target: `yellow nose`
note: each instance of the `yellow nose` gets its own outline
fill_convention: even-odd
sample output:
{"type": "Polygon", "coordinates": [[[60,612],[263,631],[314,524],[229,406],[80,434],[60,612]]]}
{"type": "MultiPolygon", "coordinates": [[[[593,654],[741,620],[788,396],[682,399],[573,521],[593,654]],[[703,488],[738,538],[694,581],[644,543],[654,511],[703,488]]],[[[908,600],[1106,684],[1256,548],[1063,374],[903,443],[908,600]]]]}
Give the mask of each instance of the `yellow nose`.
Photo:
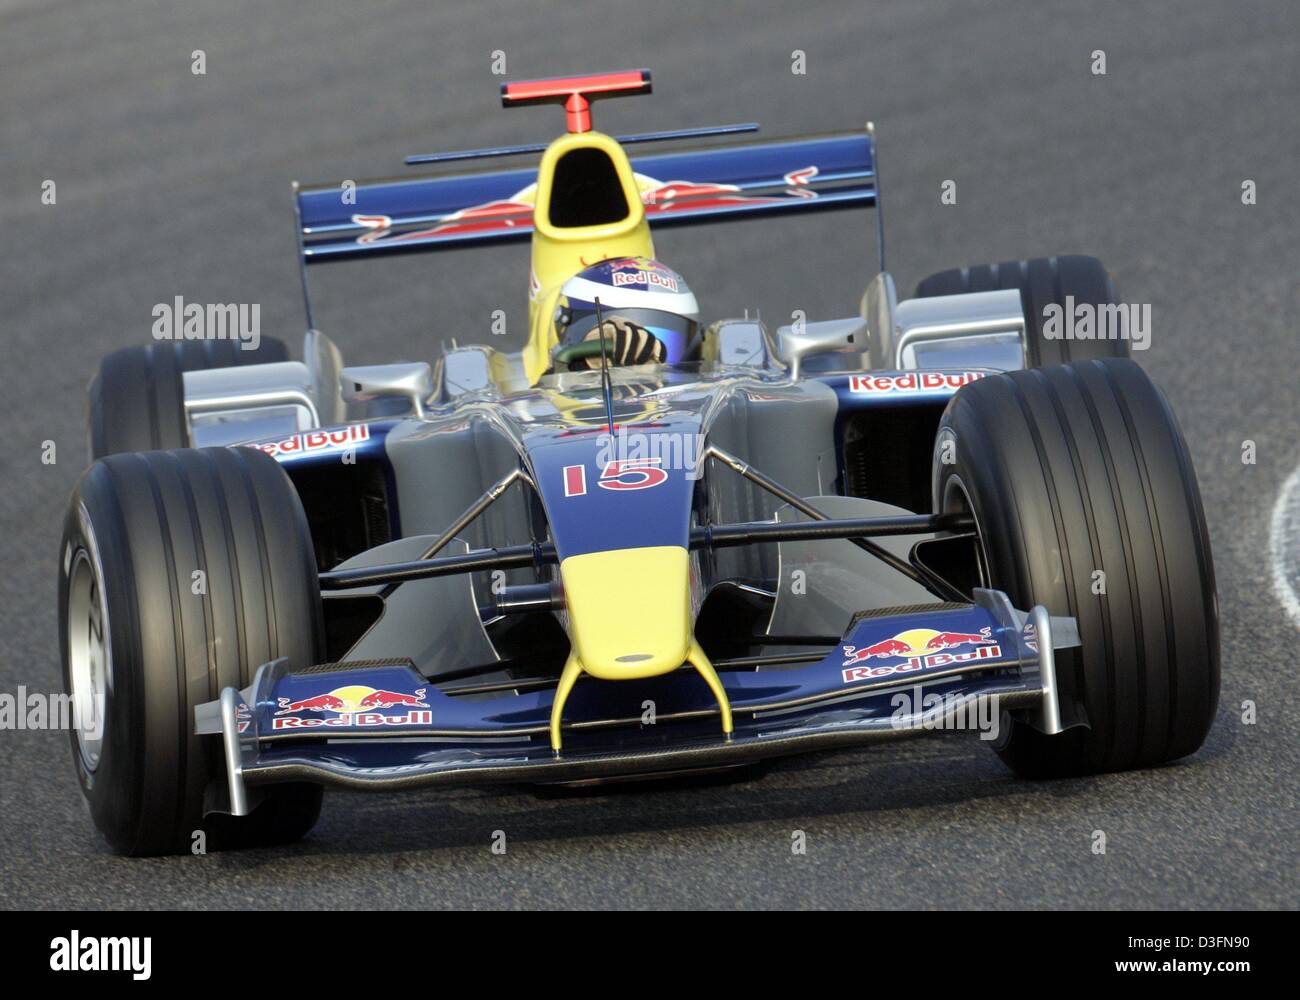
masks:
{"type": "Polygon", "coordinates": [[[559,565],[569,619],[571,651],[556,691],[552,708],[550,729],[552,748],[558,753],[561,747],[560,728],[564,704],[576,680],[584,672],[603,680],[626,680],[657,676],[677,669],[688,662],[697,669],[718,701],[724,735],[733,732],[731,710],[720,680],[692,633],[689,580],[689,552],[679,546],[659,546],[592,553],[566,558],[559,565]]]}
{"type": "Polygon", "coordinates": [[[612,680],[648,677],[670,672],[684,664],[691,635],[689,593],[689,555],[685,547],[660,546],[590,553],[566,558],[560,568],[570,623],[570,640],[584,670],[595,677],[612,680]]]}

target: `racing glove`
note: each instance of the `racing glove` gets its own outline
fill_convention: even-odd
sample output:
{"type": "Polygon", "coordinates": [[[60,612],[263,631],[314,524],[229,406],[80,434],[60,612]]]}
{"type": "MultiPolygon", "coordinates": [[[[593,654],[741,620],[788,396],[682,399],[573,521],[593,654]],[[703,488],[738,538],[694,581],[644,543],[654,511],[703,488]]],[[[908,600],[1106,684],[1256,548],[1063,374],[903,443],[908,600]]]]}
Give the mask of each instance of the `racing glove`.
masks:
{"type": "MultiPolygon", "coordinates": [[[[601,327],[590,331],[583,340],[598,341],[603,328],[611,365],[621,366],[660,363],[666,360],[667,353],[665,345],[647,329],[629,320],[616,317],[604,321],[601,327]]],[[[598,370],[601,366],[601,358],[598,354],[578,361],[578,366],[598,370]]]]}

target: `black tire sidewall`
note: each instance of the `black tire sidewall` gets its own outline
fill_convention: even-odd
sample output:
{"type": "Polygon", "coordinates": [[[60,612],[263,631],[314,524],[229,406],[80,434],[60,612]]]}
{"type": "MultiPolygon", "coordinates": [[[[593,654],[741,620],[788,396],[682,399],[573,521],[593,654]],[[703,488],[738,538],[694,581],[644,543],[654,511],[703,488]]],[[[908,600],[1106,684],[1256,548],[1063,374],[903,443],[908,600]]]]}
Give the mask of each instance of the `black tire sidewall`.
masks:
{"type": "Polygon", "coordinates": [[[103,741],[97,765],[92,773],[84,764],[76,730],[70,732],[74,767],[94,823],[115,849],[130,852],[138,840],[138,819],[141,807],[144,721],[139,672],[118,666],[138,662],[141,651],[136,639],[133,567],[130,552],[120,532],[88,530],[90,524],[113,524],[119,521],[112,498],[99,481],[104,470],[92,469],[69,505],[64,522],[59,593],[60,639],[65,690],[71,693],[68,607],[70,582],[68,571],[80,550],[87,552],[101,575],[99,581],[107,615],[111,679],[105,690],[103,741]]]}

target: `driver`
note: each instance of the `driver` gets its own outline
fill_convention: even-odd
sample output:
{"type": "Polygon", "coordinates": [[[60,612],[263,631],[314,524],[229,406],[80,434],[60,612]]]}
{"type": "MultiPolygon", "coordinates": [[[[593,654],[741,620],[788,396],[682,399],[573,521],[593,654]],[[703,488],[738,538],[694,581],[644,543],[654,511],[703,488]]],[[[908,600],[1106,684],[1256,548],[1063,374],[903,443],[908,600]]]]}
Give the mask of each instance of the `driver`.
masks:
{"type": "Polygon", "coordinates": [[[627,257],[603,261],[580,272],[562,285],[555,315],[555,331],[558,345],[553,355],[555,370],[584,370],[601,368],[601,329],[611,364],[620,366],[656,363],[676,364],[698,360],[701,352],[698,303],[682,276],[661,263],[646,257],[627,257]],[[597,299],[603,327],[597,328],[597,299]]]}

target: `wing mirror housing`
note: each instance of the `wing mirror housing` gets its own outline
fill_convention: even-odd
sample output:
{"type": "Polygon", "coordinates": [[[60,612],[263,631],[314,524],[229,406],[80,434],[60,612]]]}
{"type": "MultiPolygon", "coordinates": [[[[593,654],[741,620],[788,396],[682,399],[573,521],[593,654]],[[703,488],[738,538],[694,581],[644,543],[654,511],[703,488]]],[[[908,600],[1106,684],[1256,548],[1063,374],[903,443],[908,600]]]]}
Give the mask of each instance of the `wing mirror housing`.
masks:
{"type": "Polygon", "coordinates": [[[789,366],[791,378],[799,378],[802,360],[809,357],[840,351],[848,351],[861,354],[867,350],[867,324],[861,317],[801,323],[779,327],[776,332],[778,357],[789,366]]]}
{"type": "Polygon", "coordinates": [[[342,396],[348,403],[362,403],[385,397],[399,397],[409,399],[417,418],[425,415],[425,404],[435,391],[431,365],[425,362],[415,362],[380,365],[343,367],[339,377],[342,396]]]}

